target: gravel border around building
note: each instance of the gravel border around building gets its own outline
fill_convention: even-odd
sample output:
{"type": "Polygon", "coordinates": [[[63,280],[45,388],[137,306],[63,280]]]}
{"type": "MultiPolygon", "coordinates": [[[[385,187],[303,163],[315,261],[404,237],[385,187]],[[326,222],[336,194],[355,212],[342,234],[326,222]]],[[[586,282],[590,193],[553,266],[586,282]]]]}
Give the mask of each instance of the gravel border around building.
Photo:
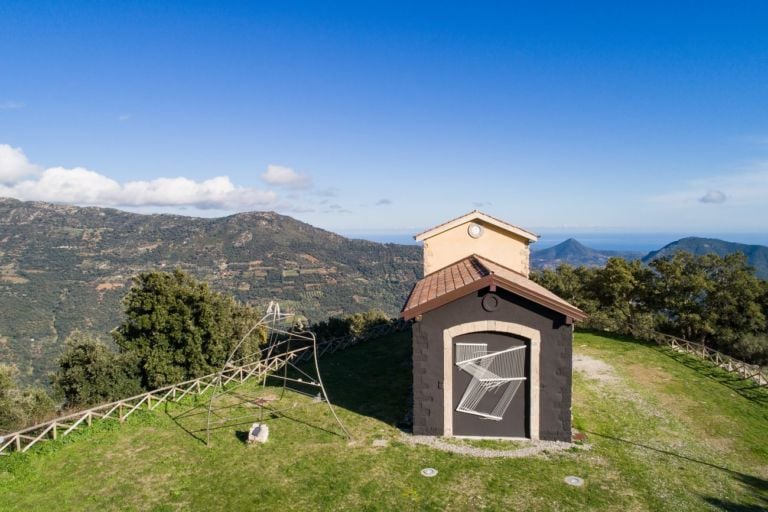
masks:
{"type": "Polygon", "coordinates": [[[518,458],[532,456],[545,452],[552,452],[568,450],[574,448],[588,451],[592,445],[554,441],[522,441],[528,446],[512,450],[499,450],[474,447],[469,445],[455,444],[444,441],[441,437],[436,436],[414,435],[402,433],[401,439],[408,444],[428,446],[442,451],[481,458],[518,458]]]}

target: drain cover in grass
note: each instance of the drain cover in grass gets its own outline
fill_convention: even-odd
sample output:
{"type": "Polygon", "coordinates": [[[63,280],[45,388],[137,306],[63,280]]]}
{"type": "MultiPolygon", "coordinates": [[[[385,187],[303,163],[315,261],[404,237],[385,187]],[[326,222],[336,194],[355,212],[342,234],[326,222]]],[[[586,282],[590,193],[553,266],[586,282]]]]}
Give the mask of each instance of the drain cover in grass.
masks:
{"type": "Polygon", "coordinates": [[[421,475],[427,477],[433,477],[437,475],[439,471],[433,468],[425,468],[421,470],[421,475]]]}
{"type": "Polygon", "coordinates": [[[572,486],[581,486],[584,484],[584,480],[582,478],[575,476],[566,476],[564,479],[565,483],[572,486]]]}

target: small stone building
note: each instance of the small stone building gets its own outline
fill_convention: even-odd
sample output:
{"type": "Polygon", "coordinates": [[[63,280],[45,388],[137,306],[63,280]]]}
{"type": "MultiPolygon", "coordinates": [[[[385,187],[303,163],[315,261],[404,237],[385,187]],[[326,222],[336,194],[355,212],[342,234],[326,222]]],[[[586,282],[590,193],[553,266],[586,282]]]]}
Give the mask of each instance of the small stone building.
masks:
{"type": "Polygon", "coordinates": [[[571,441],[572,341],[573,323],[587,318],[582,311],[529,279],[529,245],[539,239],[536,235],[478,211],[474,211],[415,236],[424,244],[424,277],[415,284],[401,314],[406,320],[413,320],[413,434],[489,438],[523,438],[571,441]]]}

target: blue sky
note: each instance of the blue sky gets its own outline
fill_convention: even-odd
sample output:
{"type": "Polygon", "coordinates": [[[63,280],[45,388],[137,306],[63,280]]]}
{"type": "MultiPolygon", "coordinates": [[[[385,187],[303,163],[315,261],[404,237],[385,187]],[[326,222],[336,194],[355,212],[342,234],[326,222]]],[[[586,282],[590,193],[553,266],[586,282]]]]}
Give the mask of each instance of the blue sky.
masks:
{"type": "Polygon", "coordinates": [[[514,3],[278,2],[18,2],[3,0],[0,4],[0,195],[117,207],[134,211],[216,216],[247,210],[275,210],[325,228],[347,232],[417,231],[476,208],[533,230],[593,231],[768,232],[768,4],[761,2],[603,3],[538,3],[536,8],[514,3]]]}

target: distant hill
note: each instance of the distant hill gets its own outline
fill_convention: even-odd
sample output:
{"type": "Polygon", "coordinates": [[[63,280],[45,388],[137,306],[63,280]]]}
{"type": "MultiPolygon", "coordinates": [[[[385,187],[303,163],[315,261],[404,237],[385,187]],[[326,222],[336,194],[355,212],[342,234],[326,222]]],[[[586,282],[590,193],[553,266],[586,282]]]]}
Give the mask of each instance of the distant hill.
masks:
{"type": "Polygon", "coordinates": [[[763,279],[768,279],[768,247],[759,245],[750,245],[725,241],[717,239],[694,237],[687,237],[671,243],[656,251],[651,252],[643,258],[643,262],[649,262],[656,258],[668,256],[680,251],[684,251],[698,256],[711,253],[723,256],[738,252],[745,254],[750,265],[755,268],[757,276],[763,279]]]}
{"type": "Polygon", "coordinates": [[[75,328],[96,332],[108,341],[108,332],[121,321],[121,300],[130,285],[130,278],[145,269],[171,270],[178,267],[211,284],[214,289],[235,295],[238,299],[259,305],[274,299],[314,320],[376,308],[395,316],[422,270],[421,250],[418,246],[376,243],[362,240],[352,240],[272,212],[243,213],[223,218],[208,219],[169,215],[143,215],[102,208],[85,208],[0,198],[0,361],[17,364],[26,381],[42,378],[51,368],[65,337],[75,328]]]}
{"type": "Polygon", "coordinates": [[[534,269],[539,269],[554,268],[562,264],[569,264],[575,266],[586,266],[591,267],[604,265],[610,257],[623,257],[627,259],[638,259],[643,255],[639,252],[623,251],[595,250],[582,244],[573,238],[571,238],[550,248],[532,251],[531,256],[531,264],[534,269]]]}

